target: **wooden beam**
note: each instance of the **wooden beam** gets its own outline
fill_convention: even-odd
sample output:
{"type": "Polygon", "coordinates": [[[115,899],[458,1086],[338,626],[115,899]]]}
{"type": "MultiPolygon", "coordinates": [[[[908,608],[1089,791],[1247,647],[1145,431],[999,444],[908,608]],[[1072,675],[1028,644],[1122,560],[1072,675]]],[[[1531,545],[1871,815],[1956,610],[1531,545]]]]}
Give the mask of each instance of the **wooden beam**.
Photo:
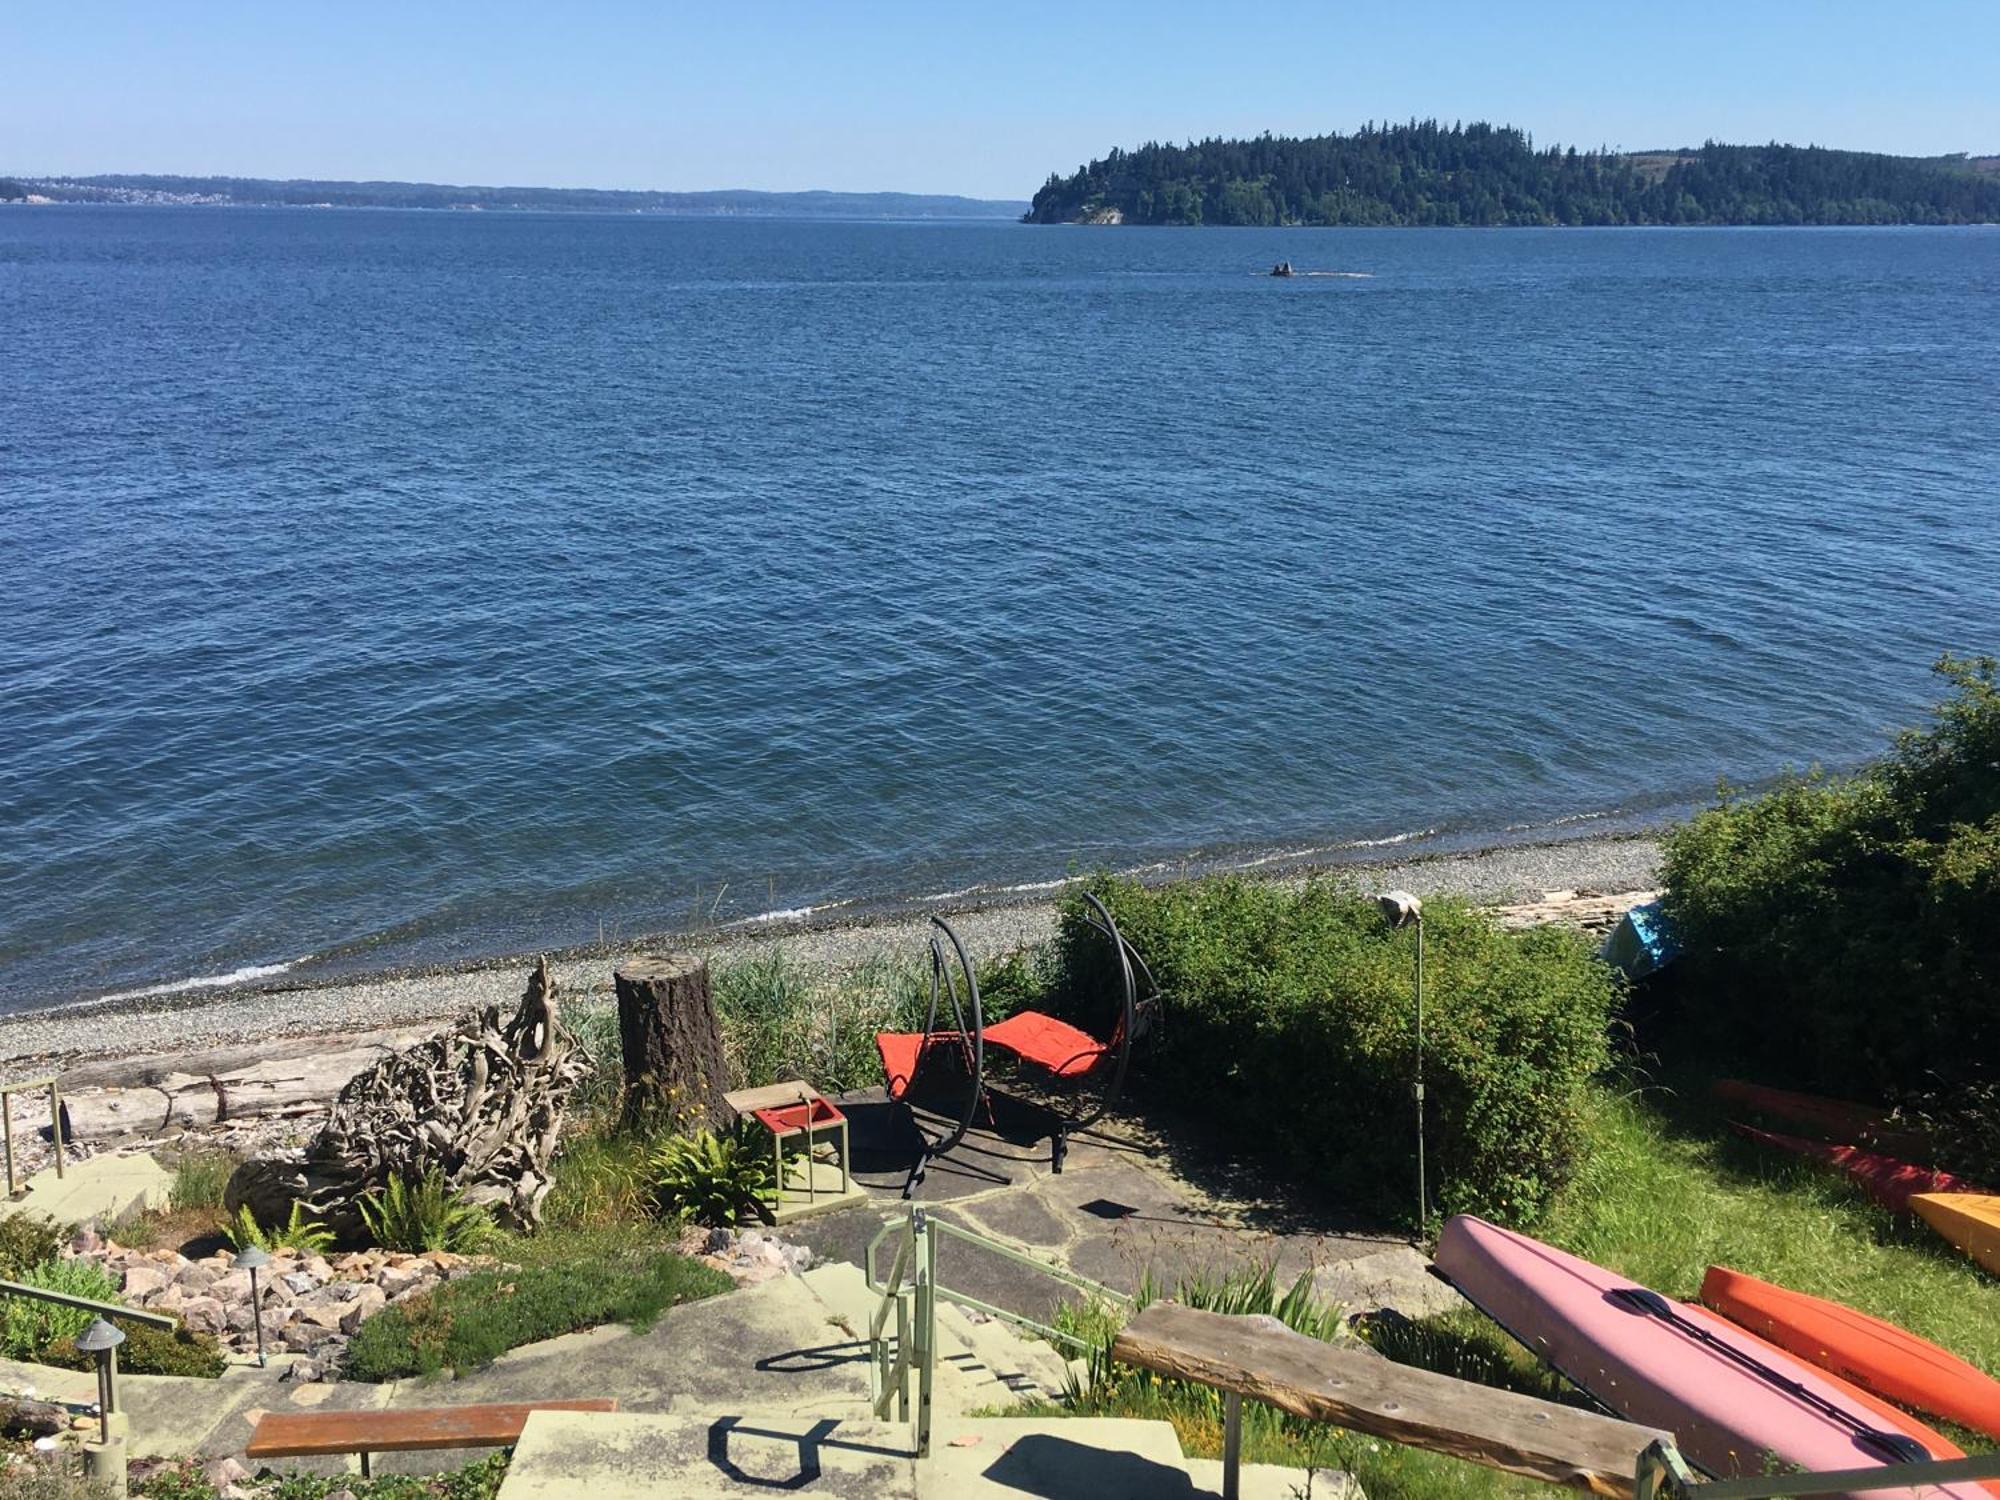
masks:
{"type": "Polygon", "coordinates": [[[328,1412],[266,1412],[260,1416],[245,1451],[249,1458],[323,1456],[362,1452],[422,1451],[460,1448],[509,1446],[518,1440],[529,1413],[538,1410],[609,1412],[617,1410],[615,1399],[588,1399],[472,1404],[450,1407],[328,1412]]]}
{"type": "Polygon", "coordinates": [[[1118,1362],[1242,1395],[1286,1412],[1501,1470],[1624,1500],[1633,1498],[1639,1454],[1663,1433],[1619,1420],[1452,1378],[1303,1336],[1269,1316],[1230,1316],[1160,1302],[1145,1309],[1118,1335],[1111,1354],[1118,1362]]]}

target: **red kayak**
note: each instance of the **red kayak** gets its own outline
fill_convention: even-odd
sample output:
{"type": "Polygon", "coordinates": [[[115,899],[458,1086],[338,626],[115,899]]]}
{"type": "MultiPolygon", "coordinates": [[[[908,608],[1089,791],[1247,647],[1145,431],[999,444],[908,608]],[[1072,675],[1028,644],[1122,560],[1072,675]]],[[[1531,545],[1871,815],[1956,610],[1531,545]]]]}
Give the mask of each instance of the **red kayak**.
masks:
{"type": "Polygon", "coordinates": [[[1922,1156],[1928,1153],[1929,1141],[1921,1131],[1889,1122],[1880,1111],[1863,1104],[1773,1088],[1736,1079],[1719,1079],[1710,1087],[1714,1097],[1723,1103],[1802,1127],[1832,1141],[1849,1142],[1897,1156],[1922,1156]]]}
{"type": "Polygon", "coordinates": [[[1833,1166],[1855,1180],[1870,1196],[1897,1213],[1911,1212],[1910,1198],[1916,1194],[1980,1192],[1984,1190],[1955,1174],[1928,1168],[1849,1145],[1839,1145],[1764,1131],[1733,1121],[1729,1128],[1756,1143],[1833,1166]]]}
{"type": "Polygon", "coordinates": [[[1880,1397],[1941,1417],[2000,1439],[2000,1382],[1961,1358],[1893,1324],[1832,1301],[1805,1294],[1720,1266],[1708,1267],[1699,1300],[1744,1329],[1880,1397]]]}

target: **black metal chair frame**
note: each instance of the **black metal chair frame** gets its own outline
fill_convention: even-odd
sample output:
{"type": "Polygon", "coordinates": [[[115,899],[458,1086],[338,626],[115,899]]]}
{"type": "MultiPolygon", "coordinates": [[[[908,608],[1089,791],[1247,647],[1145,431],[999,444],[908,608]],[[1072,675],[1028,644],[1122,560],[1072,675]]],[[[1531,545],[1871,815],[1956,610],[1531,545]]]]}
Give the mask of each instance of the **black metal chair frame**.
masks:
{"type": "MultiPolygon", "coordinates": [[[[1093,1106],[1074,1115],[1064,1115],[1047,1105],[1056,1122],[1051,1128],[1051,1171],[1060,1175],[1065,1164],[1069,1137],[1095,1126],[1122,1099],[1134,1043],[1158,1028],[1163,996],[1147,963],[1119,929],[1107,906],[1093,893],[1084,890],[1085,920],[1111,942],[1120,970],[1121,1008],[1113,1033],[1118,1046],[1106,1083],[1093,1106]],[[1143,997],[1140,990],[1141,976],[1145,987],[1143,997]]],[[[1090,1053],[1081,1053],[1050,1070],[1053,1077],[1061,1077],[1060,1069],[1090,1053]]],[[[1022,1059],[1032,1067],[1036,1060],[1022,1059]]]]}
{"type": "Polygon", "coordinates": [[[954,929],[942,917],[931,915],[929,999],[921,1043],[903,1096],[908,1099],[915,1095],[919,1080],[934,1049],[942,1051],[942,1043],[934,1044],[941,998],[949,1001],[957,1026],[951,1029],[970,1081],[959,1117],[953,1127],[936,1138],[924,1135],[924,1145],[902,1189],[902,1197],[908,1200],[925,1178],[930,1161],[948,1153],[964,1139],[985,1096],[983,1017],[974,966],[954,929]],[[945,944],[951,948],[951,960],[946,957],[945,944]]]}

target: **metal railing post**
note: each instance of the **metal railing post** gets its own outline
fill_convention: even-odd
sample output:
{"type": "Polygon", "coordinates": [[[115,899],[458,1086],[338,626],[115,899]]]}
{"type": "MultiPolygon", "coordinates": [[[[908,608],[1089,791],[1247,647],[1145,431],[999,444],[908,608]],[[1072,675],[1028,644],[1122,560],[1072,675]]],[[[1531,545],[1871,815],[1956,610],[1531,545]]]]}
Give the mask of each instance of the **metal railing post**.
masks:
{"type": "Polygon", "coordinates": [[[918,1209],[914,1215],[920,1255],[916,1294],[915,1327],[918,1392],[917,1397],[915,1451],[917,1458],[927,1457],[929,1451],[932,1425],[933,1384],[936,1354],[936,1241],[930,1229],[927,1215],[918,1209]]]}
{"type": "Polygon", "coordinates": [[[1223,1470],[1223,1500],[1240,1500],[1240,1470],[1242,1406],[1240,1393],[1228,1390],[1224,1397],[1223,1470]]]}
{"type": "Polygon", "coordinates": [[[16,1176],[11,1115],[11,1094],[7,1091],[0,1091],[0,1129],[4,1129],[4,1149],[8,1196],[11,1200],[18,1195],[16,1176]]]}
{"type": "Polygon", "coordinates": [[[65,1158],[61,1108],[58,1079],[52,1076],[48,1084],[51,1113],[51,1127],[55,1167],[58,1178],[63,1178],[65,1174],[65,1158]]]}

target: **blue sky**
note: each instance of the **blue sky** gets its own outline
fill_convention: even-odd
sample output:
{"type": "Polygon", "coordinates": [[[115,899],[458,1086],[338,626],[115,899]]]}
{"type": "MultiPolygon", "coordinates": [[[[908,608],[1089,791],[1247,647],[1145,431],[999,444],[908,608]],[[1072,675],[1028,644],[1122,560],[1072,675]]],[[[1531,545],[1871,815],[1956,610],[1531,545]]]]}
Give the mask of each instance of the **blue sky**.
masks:
{"type": "Polygon", "coordinates": [[[1383,3],[834,4],[514,3],[510,0],[223,4],[0,0],[0,172],[143,171],[609,187],[909,190],[1026,198],[1045,177],[1116,145],[1210,134],[1346,130],[1367,119],[1483,118],[1523,125],[1541,142],[1638,148],[1719,140],[1782,140],[1911,153],[2000,152],[2000,0],[1743,0],[1650,6],[1453,0],[1383,3]]]}

